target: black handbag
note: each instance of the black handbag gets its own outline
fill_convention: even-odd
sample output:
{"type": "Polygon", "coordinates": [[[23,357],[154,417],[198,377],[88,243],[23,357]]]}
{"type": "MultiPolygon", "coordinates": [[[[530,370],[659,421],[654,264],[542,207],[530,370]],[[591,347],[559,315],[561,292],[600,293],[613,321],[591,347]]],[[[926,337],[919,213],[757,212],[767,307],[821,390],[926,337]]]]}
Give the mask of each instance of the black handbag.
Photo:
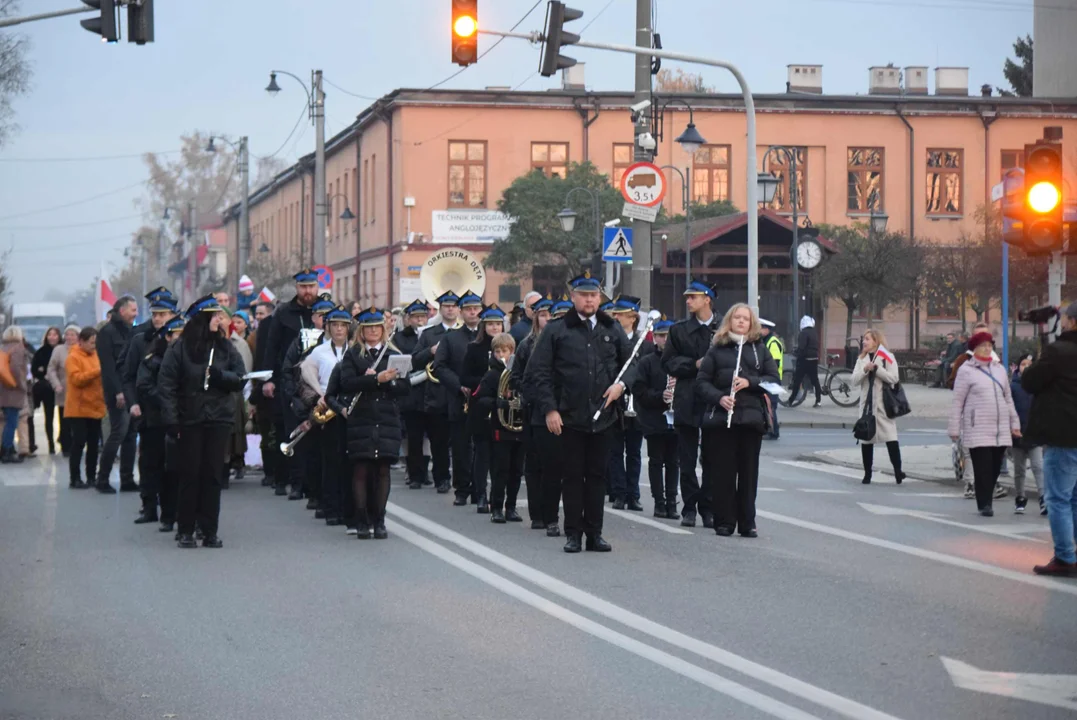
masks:
{"type": "Polygon", "coordinates": [[[893,419],[907,415],[911,413],[911,409],[902,385],[899,382],[892,385],[885,383],[883,385],[883,398],[884,412],[888,418],[893,419]]]}
{"type": "Polygon", "coordinates": [[[875,375],[873,371],[869,377],[869,388],[867,397],[864,408],[864,412],[854,425],[853,432],[855,438],[860,441],[866,442],[871,440],[875,437],[877,430],[876,420],[873,409],[873,395],[875,375]]]}

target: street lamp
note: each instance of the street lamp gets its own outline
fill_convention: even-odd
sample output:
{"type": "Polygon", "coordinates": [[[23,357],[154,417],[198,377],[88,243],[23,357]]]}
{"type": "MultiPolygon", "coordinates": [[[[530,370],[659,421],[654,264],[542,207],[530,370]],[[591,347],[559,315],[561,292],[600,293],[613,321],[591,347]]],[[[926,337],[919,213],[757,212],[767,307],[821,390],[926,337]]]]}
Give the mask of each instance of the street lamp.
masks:
{"type": "Polygon", "coordinates": [[[237,151],[237,163],[241,176],[242,194],[240,206],[240,229],[237,241],[237,279],[245,273],[250,246],[249,202],[250,186],[249,161],[249,144],[247,136],[242,136],[237,144],[223,137],[216,137],[211,135],[205,149],[209,153],[216,153],[215,139],[221,139],[237,151]]]}
{"type": "Polygon", "coordinates": [[[564,232],[569,233],[574,230],[577,216],[576,212],[570,208],[566,208],[557,213],[557,218],[564,232]]]}
{"type": "MultiPolygon", "coordinates": [[[[572,232],[575,228],[577,213],[568,206],[570,197],[577,192],[583,192],[590,198],[592,205],[592,215],[595,228],[595,237],[596,249],[595,263],[600,260],[602,252],[602,237],[603,225],[600,219],[600,205],[598,195],[590,189],[583,187],[576,187],[569,190],[566,196],[565,203],[566,207],[561,211],[556,216],[564,232],[572,232]]],[[[606,277],[606,290],[608,295],[612,293],[613,282],[611,277],[606,277]]],[[[599,268],[594,267],[593,271],[598,274],[599,268]]],[[[613,273],[604,273],[609,276],[613,273]]]]}
{"type": "Polygon", "coordinates": [[[654,128],[656,139],[661,140],[663,136],[664,126],[664,113],[669,106],[675,104],[683,105],[688,111],[690,116],[688,126],[675,140],[686,153],[693,154],[707,142],[698,131],[694,123],[694,110],[685,100],[674,98],[663,102],[657,115],[661,120],[661,127],[654,128]]]}
{"type": "Polygon", "coordinates": [[[878,234],[885,232],[888,221],[888,215],[884,212],[877,212],[872,207],[870,217],[870,226],[873,233],[878,234]]]}
{"type": "MultiPolygon", "coordinates": [[[[690,187],[691,171],[691,167],[686,167],[684,172],[672,165],[667,165],[660,168],[664,170],[668,169],[674,171],[679,175],[682,182],[682,202],[685,213],[685,264],[686,290],[691,281],[691,236],[690,232],[691,220],[690,187]]],[[[689,129],[694,129],[691,125],[689,129]]]]}
{"type": "Polygon", "coordinates": [[[331,206],[333,200],[340,197],[345,199],[345,209],[339,217],[340,220],[349,221],[356,219],[356,215],[351,211],[347,196],[338,192],[328,198],[328,202],[331,206]]]}
{"type": "Polygon", "coordinates": [[[773,202],[780,180],[777,176],[769,172],[757,174],[757,182],[759,189],[760,196],[764,205],[768,205],[773,202]]]}
{"type": "Polygon", "coordinates": [[[791,312],[791,327],[795,327],[799,311],[800,294],[799,287],[799,277],[800,271],[798,259],[799,231],[799,195],[797,185],[797,167],[798,149],[785,146],[770,146],[764,156],[764,172],[757,174],[757,184],[764,197],[763,202],[768,205],[773,201],[780,179],[772,173],[766,171],[771,153],[779,153],[785,157],[787,169],[786,177],[788,188],[788,198],[792,207],[792,241],[790,251],[790,267],[792,275],[793,289],[791,312]]]}

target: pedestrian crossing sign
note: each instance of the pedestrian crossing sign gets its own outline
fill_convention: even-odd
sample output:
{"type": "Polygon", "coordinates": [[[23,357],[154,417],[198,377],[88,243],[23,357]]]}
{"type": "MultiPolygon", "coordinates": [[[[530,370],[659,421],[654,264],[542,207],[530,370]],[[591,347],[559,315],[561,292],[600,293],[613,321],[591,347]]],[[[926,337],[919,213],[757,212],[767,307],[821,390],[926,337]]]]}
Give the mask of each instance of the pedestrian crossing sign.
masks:
{"type": "Polygon", "coordinates": [[[632,241],[633,232],[631,228],[612,227],[604,229],[603,248],[603,260],[607,262],[631,262],[633,258],[632,241]]]}

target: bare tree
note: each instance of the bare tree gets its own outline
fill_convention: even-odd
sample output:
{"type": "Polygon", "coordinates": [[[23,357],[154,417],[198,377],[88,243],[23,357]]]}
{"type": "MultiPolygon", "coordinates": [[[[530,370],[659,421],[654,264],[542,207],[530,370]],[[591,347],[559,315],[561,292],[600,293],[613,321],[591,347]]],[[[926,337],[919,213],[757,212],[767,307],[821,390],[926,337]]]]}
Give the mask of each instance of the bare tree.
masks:
{"type": "Polygon", "coordinates": [[[660,69],[655,78],[655,93],[704,93],[715,92],[714,88],[706,85],[701,75],[684,71],[680,69],[673,70],[667,69],[660,69]]]}
{"type": "MultiPolygon", "coordinates": [[[[26,57],[30,47],[29,40],[25,35],[8,31],[0,31],[0,147],[4,146],[18,127],[14,120],[14,112],[13,103],[14,99],[27,93],[30,89],[31,69],[26,57]]],[[[0,0],[0,18],[10,17],[18,13],[18,4],[16,0],[0,0]]]]}
{"type": "Polygon", "coordinates": [[[299,253],[281,254],[270,252],[257,252],[252,254],[247,264],[246,273],[252,280],[255,285],[255,293],[259,292],[263,286],[267,288],[281,301],[289,300],[294,294],[294,282],[293,275],[298,267],[302,265],[302,259],[299,253]]]}

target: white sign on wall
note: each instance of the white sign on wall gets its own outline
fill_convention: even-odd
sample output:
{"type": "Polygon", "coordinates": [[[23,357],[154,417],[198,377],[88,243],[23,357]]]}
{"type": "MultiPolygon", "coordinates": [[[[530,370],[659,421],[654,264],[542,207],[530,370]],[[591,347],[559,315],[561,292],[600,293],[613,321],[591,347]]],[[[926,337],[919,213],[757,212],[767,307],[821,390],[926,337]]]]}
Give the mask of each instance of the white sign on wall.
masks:
{"type": "Polygon", "coordinates": [[[492,243],[496,240],[502,240],[508,237],[512,220],[501,212],[489,210],[434,210],[432,214],[432,242],[437,243],[465,244],[470,243],[492,243]]]}
{"type": "Polygon", "coordinates": [[[401,277],[399,281],[399,292],[397,296],[400,301],[400,305],[405,306],[416,299],[425,299],[423,297],[420,278],[416,277],[401,277]]]}

